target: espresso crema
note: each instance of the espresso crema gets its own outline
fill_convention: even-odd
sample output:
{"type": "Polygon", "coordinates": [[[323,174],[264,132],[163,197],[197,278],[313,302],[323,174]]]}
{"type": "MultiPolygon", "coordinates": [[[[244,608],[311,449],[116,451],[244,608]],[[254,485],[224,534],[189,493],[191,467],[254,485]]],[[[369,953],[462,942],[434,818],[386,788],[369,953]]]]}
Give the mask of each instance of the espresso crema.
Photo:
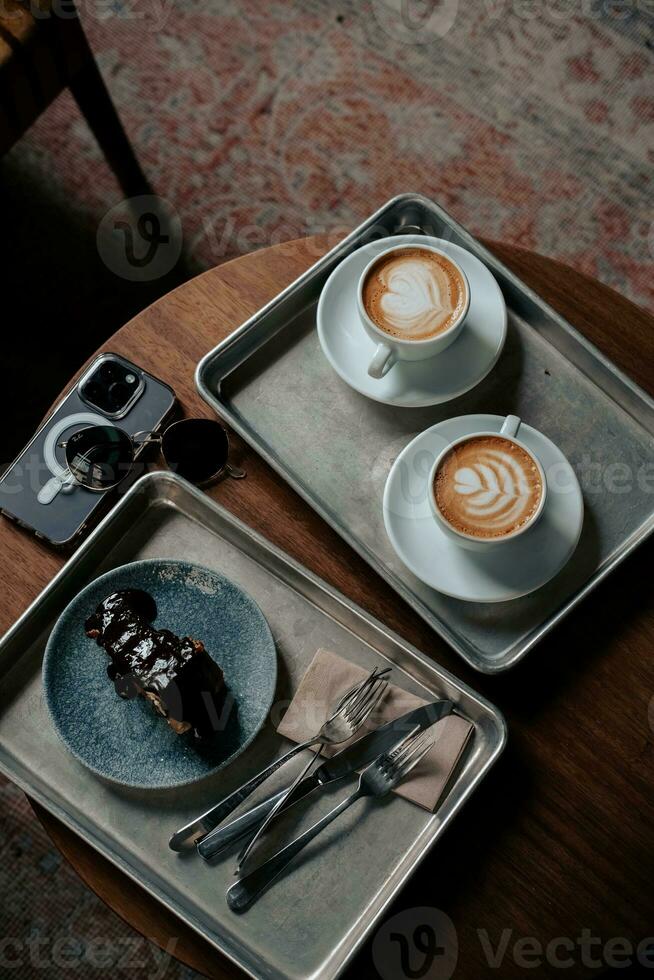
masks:
{"type": "Polygon", "coordinates": [[[367,314],[376,326],[393,337],[406,340],[425,340],[444,332],[458,320],[467,303],[467,291],[465,282],[457,267],[443,255],[416,247],[400,249],[382,256],[367,274],[362,291],[363,304],[367,314]]]}
{"type": "Polygon", "coordinates": [[[512,534],[530,521],[538,509],[543,493],[543,486],[540,470],[531,455],[513,442],[500,436],[484,435],[471,438],[455,446],[444,456],[435,475],[434,493],[437,506],[442,516],[457,531],[479,538],[494,538],[512,534]]]}

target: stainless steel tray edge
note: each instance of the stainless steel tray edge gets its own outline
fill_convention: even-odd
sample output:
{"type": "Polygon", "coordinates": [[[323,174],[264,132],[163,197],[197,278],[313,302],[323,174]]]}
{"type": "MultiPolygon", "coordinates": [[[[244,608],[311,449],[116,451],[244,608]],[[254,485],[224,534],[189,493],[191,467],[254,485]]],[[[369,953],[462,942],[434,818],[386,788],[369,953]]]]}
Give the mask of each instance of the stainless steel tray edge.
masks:
{"type": "MultiPolygon", "coordinates": [[[[631,398],[637,402],[645,402],[654,414],[654,398],[611,361],[607,356],[516,275],[442,207],[422,194],[408,192],[392,198],[268,302],[203,357],[196,367],[195,376],[196,387],[203,398],[218,411],[225,412],[225,407],[207,385],[207,376],[219,354],[223,359],[238,345],[254,324],[312,280],[317,272],[324,272],[349,253],[351,249],[367,232],[379,226],[386,215],[401,206],[422,208],[436,213],[447,228],[455,229],[457,237],[484,260],[500,283],[520,298],[529,300],[531,317],[538,319],[541,332],[546,321],[539,314],[546,310],[548,319],[554,320],[575,346],[604,367],[609,385],[605,388],[625,411],[629,411],[631,398]],[[616,381],[625,390],[621,393],[627,395],[626,404],[617,391],[611,391],[616,381]]],[[[225,375],[235,367],[235,363],[227,364],[221,373],[225,375]]],[[[443,231],[438,231],[439,237],[448,237],[443,231]]],[[[407,225],[404,230],[411,230],[413,226],[407,225]]],[[[582,369],[582,364],[575,362],[582,369]]]]}
{"type": "MultiPolygon", "coordinates": [[[[316,275],[324,276],[368,233],[378,227],[383,230],[383,219],[397,208],[416,209],[430,212],[455,232],[454,238],[483,259],[495,276],[504,292],[508,291],[520,307],[529,304],[529,310],[523,313],[542,336],[547,336],[547,322],[552,320],[569,341],[571,349],[567,353],[574,365],[597,385],[623,410],[654,437],[654,399],[615,365],[594,345],[520,279],[441,207],[422,194],[405,193],[391,199],[201,359],[195,371],[196,386],[202,398],[239,433],[306,502],[417,611],[419,615],[475,669],[486,674],[500,673],[516,664],[631,553],[654,533],[654,521],[650,521],[626,541],[619,554],[601,568],[564,604],[510,654],[498,661],[481,660],[473,647],[469,647],[451,632],[446,622],[431,614],[404,583],[382,566],[375,555],[313,497],[312,493],[289,473],[284,461],[268,450],[265,442],[256,439],[238,415],[220,398],[222,381],[255,350],[269,338],[254,338],[249,350],[241,349],[244,340],[271,311],[302,291],[316,275]],[[594,372],[598,364],[602,373],[602,386],[594,372]],[[643,417],[643,405],[649,410],[650,417],[643,417]]],[[[406,231],[422,230],[422,226],[405,224],[406,231]]],[[[448,237],[442,229],[435,229],[432,234],[448,237]]]]}
{"type": "MultiPolygon", "coordinates": [[[[252,542],[254,550],[262,548],[288,570],[289,585],[293,575],[311,583],[312,588],[355,619],[358,626],[366,627],[377,648],[381,650],[380,640],[399,646],[431,675],[438,675],[441,682],[462,693],[478,706],[484,719],[492,728],[494,747],[472,781],[463,788],[454,806],[450,806],[451,793],[445,800],[439,813],[438,833],[410,860],[407,855],[401,878],[373,917],[364,924],[358,923],[346,958],[340,957],[335,973],[320,971],[319,977],[336,977],[355,954],[358,947],[424,856],[432,847],[504,749],[507,738],[507,727],[503,715],[495,706],[331,587],[189,484],[172,474],[157,472],[141,478],[97,527],[0,641],[0,665],[5,665],[39,637],[45,620],[50,621],[52,604],[67,601],[59,595],[71,573],[89,563],[94,552],[109,537],[114,545],[121,538],[111,537],[115,527],[140,506],[161,506],[177,508],[175,495],[182,493],[204,508],[212,511],[252,542]]],[[[237,948],[231,948],[224,938],[208,933],[206,923],[190,911],[171,900],[158,876],[150,869],[146,872],[120,856],[105,835],[97,832],[92,824],[78,821],[26,775],[9,766],[0,757],[0,771],[129,876],[253,978],[269,975],[250,969],[237,948]]]]}

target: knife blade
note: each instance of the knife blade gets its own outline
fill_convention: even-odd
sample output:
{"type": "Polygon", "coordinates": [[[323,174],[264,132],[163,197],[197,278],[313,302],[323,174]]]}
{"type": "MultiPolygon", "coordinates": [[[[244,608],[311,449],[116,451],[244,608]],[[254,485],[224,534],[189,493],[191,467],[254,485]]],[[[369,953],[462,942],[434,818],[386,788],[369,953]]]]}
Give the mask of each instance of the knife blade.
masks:
{"type": "MultiPolygon", "coordinates": [[[[368,733],[330,758],[326,759],[315,771],[304,779],[286,799],[280,812],[284,811],[319,788],[353,773],[393,747],[412,728],[424,730],[451,713],[454,707],[452,701],[443,700],[422,705],[368,733]]],[[[205,860],[210,860],[232,843],[250,832],[254,831],[287,790],[283,790],[271,796],[224,826],[215,828],[197,843],[197,850],[205,860]]]]}

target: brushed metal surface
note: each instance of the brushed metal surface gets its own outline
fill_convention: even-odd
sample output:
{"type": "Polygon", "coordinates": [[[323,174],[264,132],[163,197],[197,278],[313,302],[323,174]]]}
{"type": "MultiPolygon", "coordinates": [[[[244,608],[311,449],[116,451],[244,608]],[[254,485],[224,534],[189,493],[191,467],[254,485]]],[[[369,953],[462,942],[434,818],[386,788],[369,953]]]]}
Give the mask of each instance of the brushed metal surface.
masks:
{"type": "MultiPolygon", "coordinates": [[[[491,704],[253,532],[196,489],[171,474],[152,473],[135,484],[0,642],[0,770],[253,976],[277,980],[335,977],[354,953],[394,894],[434,843],[502,751],[507,734],[502,716],[491,704]],[[329,832],[311,858],[290,871],[281,884],[245,916],[233,915],[223,898],[233,879],[234,851],[209,866],[195,854],[177,855],[168,848],[169,835],[278,755],[287,745],[268,720],[259,736],[233,766],[185,790],[149,791],[121,789],[97,778],[70,755],[55,734],[42,696],[41,663],[47,637],[60,612],[84,585],[108,569],[136,559],[181,557],[223,573],[248,591],[264,612],[277,642],[279,677],[272,718],[287,702],[318,647],[326,647],[369,669],[375,664],[393,664],[393,682],[426,699],[449,698],[476,729],[454,781],[437,814],[432,815],[403,799],[346,818],[329,832]],[[329,916],[317,918],[313,913],[324,894],[336,893],[345,871],[354,869],[347,903],[331,903],[329,916]]],[[[292,826],[298,833],[340,798],[345,786],[324,793],[292,826]]],[[[281,787],[274,780],[263,788],[264,795],[281,787]]],[[[290,776],[284,769],[280,777],[284,784],[290,776]]],[[[280,839],[271,833],[271,847],[280,839]]]]}
{"type": "Polygon", "coordinates": [[[419,195],[402,195],[387,204],[212,351],[199,363],[195,379],[202,397],[247,440],[471,666],[488,674],[512,667],[654,529],[654,487],[642,485],[637,476],[653,466],[654,401],[438,206],[419,195]],[[476,412],[516,414],[557,443],[572,464],[583,488],[586,513],[581,541],[570,563],[547,586],[521,599],[489,605],[464,602],[441,595],[417,579],[397,557],[384,530],[381,495],[393,460],[415,435],[443,419],[476,412]],[[398,409],[371,401],[349,388],[333,371],[320,350],[315,325],[316,303],[325,280],[339,261],[367,241],[403,232],[428,234],[453,241],[471,251],[489,267],[502,289],[510,316],[506,346],[497,366],[476,389],[444,405],[420,409],[398,409]],[[632,474],[631,491],[608,492],[604,481],[611,479],[619,486],[623,472],[632,474]]]}

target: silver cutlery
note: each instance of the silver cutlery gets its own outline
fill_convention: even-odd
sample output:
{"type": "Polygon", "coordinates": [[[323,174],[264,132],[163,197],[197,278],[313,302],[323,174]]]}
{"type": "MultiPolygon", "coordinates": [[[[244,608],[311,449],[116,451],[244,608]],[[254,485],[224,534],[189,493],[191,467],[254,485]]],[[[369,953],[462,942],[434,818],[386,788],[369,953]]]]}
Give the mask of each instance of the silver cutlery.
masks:
{"type": "Polygon", "coordinates": [[[325,745],[342,743],[350,739],[366,721],[381,701],[388,687],[388,682],[385,676],[389,669],[376,674],[371,684],[355,694],[341,701],[335,712],[324,724],[317,738],[318,748],[308,761],[304,769],[299,772],[282,797],[273,806],[239,856],[237,862],[236,873],[240,874],[257,842],[282,808],[286,798],[290,796],[299,784],[310,771],[325,745]]]}
{"type": "Polygon", "coordinates": [[[362,736],[355,742],[325,761],[310,775],[305,777],[290,795],[285,789],[272,795],[230,822],[214,829],[198,843],[197,850],[206,861],[215,857],[232,844],[256,829],[278,800],[283,800],[282,811],[286,810],[317,790],[352,774],[395,746],[402,736],[417,727],[423,731],[453,712],[454,703],[445,699],[420,706],[362,736]]]}
{"type": "Polygon", "coordinates": [[[376,667],[364,681],[355,686],[341,698],[334,712],[327,720],[315,736],[291,748],[288,752],[261,771],[223,800],[174,833],[169,840],[169,847],[176,852],[190,848],[216,827],[271,775],[305,749],[320,743],[322,749],[324,732],[336,734],[343,733],[343,740],[350,737],[357,729],[352,730],[347,734],[348,728],[346,724],[341,724],[341,719],[347,714],[349,718],[355,713],[357,704],[363,701],[372,687],[389,672],[391,668],[380,670],[376,667]]]}
{"type": "Polygon", "coordinates": [[[430,750],[434,743],[432,733],[416,728],[403,738],[395,748],[374,760],[361,774],[357,789],[311,827],[263,863],[243,877],[228,889],[226,897],[229,907],[236,912],[243,912],[251,906],[305,846],[341,814],[359,799],[366,797],[384,797],[404,779],[430,750]]]}

